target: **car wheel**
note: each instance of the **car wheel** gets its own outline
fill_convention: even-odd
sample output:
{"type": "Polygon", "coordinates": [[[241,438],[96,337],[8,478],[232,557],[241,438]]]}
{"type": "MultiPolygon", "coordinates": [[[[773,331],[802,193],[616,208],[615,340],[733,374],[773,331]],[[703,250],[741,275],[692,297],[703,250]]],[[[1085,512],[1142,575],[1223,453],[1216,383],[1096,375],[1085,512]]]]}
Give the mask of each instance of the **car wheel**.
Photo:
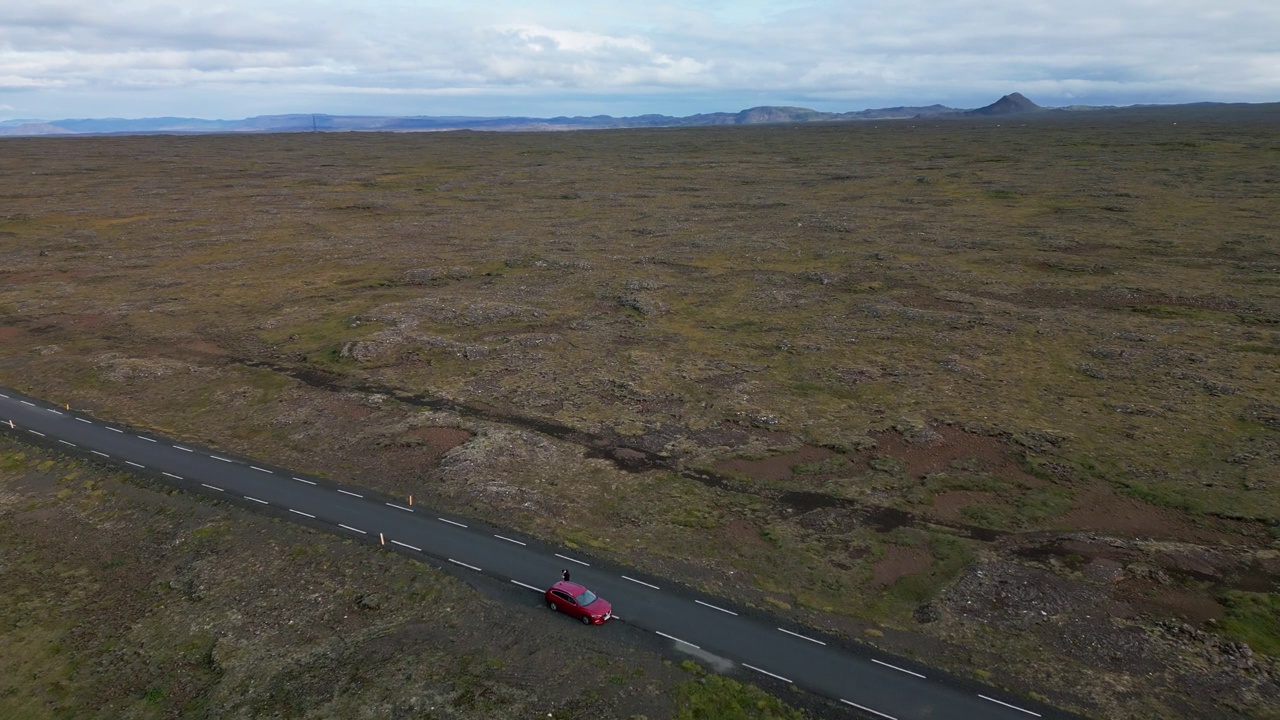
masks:
{"type": "Polygon", "coordinates": [[[547,605],[550,610],[554,611],[558,611],[558,608],[555,602],[551,601],[548,601],[547,605]]]}
{"type": "Polygon", "coordinates": [[[589,625],[592,623],[591,618],[589,615],[584,615],[580,618],[584,625],[585,624],[589,625]]]}

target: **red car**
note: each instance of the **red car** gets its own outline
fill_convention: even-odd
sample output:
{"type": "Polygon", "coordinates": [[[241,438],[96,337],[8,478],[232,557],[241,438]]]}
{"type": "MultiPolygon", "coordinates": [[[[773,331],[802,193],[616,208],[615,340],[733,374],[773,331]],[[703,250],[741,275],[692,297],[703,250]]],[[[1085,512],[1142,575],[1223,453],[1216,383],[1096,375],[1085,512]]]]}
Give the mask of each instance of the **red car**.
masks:
{"type": "Polygon", "coordinates": [[[546,591],[545,596],[548,607],[552,610],[562,612],[579,619],[585,624],[602,624],[612,617],[610,603],[583,586],[567,581],[560,581],[546,591]]]}

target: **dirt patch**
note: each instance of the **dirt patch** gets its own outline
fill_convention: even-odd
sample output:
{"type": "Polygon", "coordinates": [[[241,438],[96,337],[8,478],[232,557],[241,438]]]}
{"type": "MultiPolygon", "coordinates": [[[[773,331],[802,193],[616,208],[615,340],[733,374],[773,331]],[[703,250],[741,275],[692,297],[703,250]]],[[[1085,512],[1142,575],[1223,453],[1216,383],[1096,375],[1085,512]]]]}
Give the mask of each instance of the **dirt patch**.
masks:
{"type": "Polygon", "coordinates": [[[1201,626],[1210,621],[1219,621],[1225,616],[1225,608],[1207,592],[1186,588],[1174,587],[1145,580],[1127,580],[1120,583],[1117,590],[1117,597],[1142,611],[1158,617],[1171,617],[1180,619],[1197,626],[1201,626]]]}
{"type": "Polygon", "coordinates": [[[927,425],[909,437],[892,429],[870,434],[878,446],[871,453],[890,456],[903,465],[908,477],[923,477],[951,469],[954,463],[961,462],[971,469],[987,473],[1033,487],[1045,482],[1024,471],[1019,463],[1010,453],[1003,439],[969,432],[955,425],[927,425]]]}
{"type": "Polygon", "coordinates": [[[887,549],[884,556],[873,568],[873,584],[880,588],[888,587],[903,578],[925,572],[933,565],[933,557],[923,549],[891,545],[887,549]]]}
{"type": "Polygon", "coordinates": [[[1186,513],[1174,509],[1157,507],[1117,493],[1106,487],[1097,487],[1079,495],[1074,507],[1058,521],[1062,526],[1085,531],[1094,531],[1112,535],[1178,540],[1206,543],[1233,543],[1241,540],[1241,533],[1250,529],[1241,524],[1216,518],[1207,519],[1202,516],[1192,517],[1186,513]]]}
{"type": "Polygon", "coordinates": [[[17,339],[24,331],[20,328],[9,326],[0,326],[0,342],[5,342],[17,339]]]}
{"type": "Polygon", "coordinates": [[[769,481],[787,480],[793,477],[793,468],[800,464],[819,462],[833,457],[838,453],[826,448],[806,446],[795,452],[755,460],[737,459],[722,461],[714,467],[717,471],[744,475],[754,480],[769,481]]]}
{"type": "Polygon", "coordinates": [[[405,434],[408,438],[420,440],[424,442],[428,448],[441,456],[450,450],[471,440],[475,436],[470,432],[456,428],[438,427],[429,427],[410,430],[405,434]]]}

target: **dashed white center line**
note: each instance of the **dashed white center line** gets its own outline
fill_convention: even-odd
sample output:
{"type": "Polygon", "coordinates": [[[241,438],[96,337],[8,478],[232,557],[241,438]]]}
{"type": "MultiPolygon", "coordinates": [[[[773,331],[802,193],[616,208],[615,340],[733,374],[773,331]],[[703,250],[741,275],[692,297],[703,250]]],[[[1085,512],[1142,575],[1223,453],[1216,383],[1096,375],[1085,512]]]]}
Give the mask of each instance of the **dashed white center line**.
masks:
{"type": "Polygon", "coordinates": [[[872,662],[887,667],[922,679],[926,679],[924,675],[878,660],[872,658],[872,662]]]}
{"type": "Polygon", "coordinates": [[[99,451],[94,450],[91,450],[91,453],[98,455],[102,457],[108,458],[111,457],[107,454],[99,451]]]}
{"type": "Polygon", "coordinates": [[[789,684],[793,682],[789,679],[784,677],[745,663],[742,663],[743,667],[750,669],[789,684]]]}
{"type": "Polygon", "coordinates": [[[315,515],[310,514],[294,509],[290,509],[290,512],[303,516],[308,518],[315,519],[315,515]]]}
{"type": "Polygon", "coordinates": [[[841,698],[841,702],[877,716],[891,720],[898,720],[895,717],[852,702],[841,698]]]}
{"type": "Polygon", "coordinates": [[[391,540],[391,543],[399,546],[407,548],[413,550],[417,552],[422,552],[421,548],[406,544],[395,540],[391,540]]]}
{"type": "Polygon", "coordinates": [[[158,442],[155,439],[143,436],[137,436],[142,440],[154,443],[158,442]]]}
{"type": "Polygon", "coordinates": [[[267,505],[269,504],[267,501],[256,498],[249,496],[243,496],[245,499],[256,502],[262,504],[267,505]]]}
{"type": "Polygon", "coordinates": [[[338,489],[337,491],[340,493],[359,498],[363,498],[363,495],[358,494],[353,492],[345,491],[347,490],[338,489]]]}
{"type": "Polygon", "coordinates": [[[131,461],[125,461],[127,465],[129,465],[140,468],[145,468],[145,466],[141,464],[131,461]]]}
{"type": "Polygon", "coordinates": [[[782,632],[796,637],[802,639],[821,645],[826,645],[825,642],[808,637],[779,627],[778,630],[782,632]]]}
{"type": "Polygon", "coordinates": [[[316,483],[312,481],[301,478],[295,476],[291,479],[307,484],[312,485],[316,485],[316,483]]]}
{"type": "Polygon", "coordinates": [[[700,600],[695,600],[695,602],[706,607],[728,614],[736,616],[739,614],[737,613],[702,601],[700,600]]]}
{"type": "Polygon", "coordinates": [[[481,568],[450,558],[448,560],[449,562],[472,570],[478,572],[482,572],[481,568]]]}
{"type": "Polygon", "coordinates": [[[65,440],[60,439],[59,442],[63,444],[67,445],[71,447],[76,447],[76,445],[75,444],[65,440]]]}
{"type": "Polygon", "coordinates": [[[64,413],[51,408],[46,408],[46,410],[54,414],[61,415],[65,414],[64,413]]]}
{"type": "Polygon", "coordinates": [[[660,631],[655,631],[655,633],[663,637],[667,638],[676,642],[682,643],[696,649],[702,649],[698,646],[693,644],[676,637],[667,634],[660,631]]]}
{"type": "Polygon", "coordinates": [[[522,546],[526,546],[526,543],[506,537],[499,535],[494,534],[494,537],[508,542],[522,546]]]}
{"type": "Polygon", "coordinates": [[[337,525],[344,529],[361,534],[367,534],[366,531],[356,528],[342,524],[337,525]]]}
{"type": "Polygon", "coordinates": [[[222,488],[203,483],[201,483],[202,486],[219,492],[226,492],[222,488]]]}
{"type": "Polygon", "coordinates": [[[570,557],[557,553],[554,555],[565,560],[589,567],[589,563],[570,557]]]}
{"type": "Polygon", "coordinates": [[[536,592],[543,593],[544,591],[540,588],[530,585],[521,582],[516,580],[511,580],[512,583],[525,588],[536,592]]]}
{"type": "Polygon", "coordinates": [[[398,505],[391,503],[383,503],[386,505],[393,508],[409,512],[415,512],[410,508],[398,505]]]}
{"type": "Polygon", "coordinates": [[[251,469],[261,472],[270,474],[274,474],[273,471],[259,467],[250,465],[251,469]]]}
{"type": "Polygon", "coordinates": [[[229,459],[223,458],[219,456],[213,455],[209,455],[210,458],[227,463],[233,463],[233,461],[229,459]]]}
{"type": "Polygon", "coordinates": [[[45,434],[38,431],[28,429],[30,430],[27,431],[38,436],[42,437],[46,437],[46,435],[45,434]]]}
{"type": "Polygon", "coordinates": [[[980,698],[1011,708],[1036,717],[1041,717],[1040,714],[990,697],[980,694],[979,695],[980,698]]]}
{"type": "Polygon", "coordinates": [[[35,404],[29,401],[23,400],[19,401],[23,404],[30,406],[35,407],[35,404]]]}
{"type": "Polygon", "coordinates": [[[462,523],[450,520],[440,517],[436,518],[443,522],[453,525],[465,528],[469,526],[462,523]]]}
{"type": "Polygon", "coordinates": [[[163,475],[179,480],[180,480],[184,479],[182,477],[171,473],[166,472],[162,472],[163,475]]]}
{"type": "Polygon", "coordinates": [[[648,587],[655,590],[661,589],[658,586],[623,575],[621,577],[626,580],[648,587]]]}
{"type": "Polygon", "coordinates": [[[111,431],[123,434],[124,431],[120,429],[112,427],[107,426],[106,430],[107,429],[111,431]]]}
{"type": "Polygon", "coordinates": [[[78,421],[88,424],[93,424],[92,421],[88,420],[84,418],[76,417],[75,419],[78,421]]]}
{"type": "Polygon", "coordinates": [[[194,452],[194,451],[188,448],[181,446],[176,445],[172,445],[173,448],[182,451],[190,453],[194,452]]]}

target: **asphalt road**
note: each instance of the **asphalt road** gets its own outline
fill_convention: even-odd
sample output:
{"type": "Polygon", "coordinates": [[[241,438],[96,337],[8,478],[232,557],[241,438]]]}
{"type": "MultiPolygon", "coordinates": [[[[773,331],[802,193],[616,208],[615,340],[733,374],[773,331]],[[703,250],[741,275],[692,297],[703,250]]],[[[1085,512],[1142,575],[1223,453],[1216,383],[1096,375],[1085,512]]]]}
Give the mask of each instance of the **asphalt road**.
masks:
{"type": "MultiPolygon", "coordinates": [[[[557,549],[523,536],[370,492],[135,430],[0,388],[0,432],[113,464],[196,493],[212,496],[441,564],[528,589],[532,604],[567,566],[574,579],[610,601],[619,620],[657,634],[674,645],[673,650],[705,652],[733,662],[734,670],[764,684],[784,683],[826,696],[870,717],[892,720],[987,720],[1077,717],[1027,699],[946,675],[940,671],[800,627],[654,577],[629,571],[565,549],[557,549]]],[[[566,632],[592,630],[569,625],[566,618],[566,632]]]]}

